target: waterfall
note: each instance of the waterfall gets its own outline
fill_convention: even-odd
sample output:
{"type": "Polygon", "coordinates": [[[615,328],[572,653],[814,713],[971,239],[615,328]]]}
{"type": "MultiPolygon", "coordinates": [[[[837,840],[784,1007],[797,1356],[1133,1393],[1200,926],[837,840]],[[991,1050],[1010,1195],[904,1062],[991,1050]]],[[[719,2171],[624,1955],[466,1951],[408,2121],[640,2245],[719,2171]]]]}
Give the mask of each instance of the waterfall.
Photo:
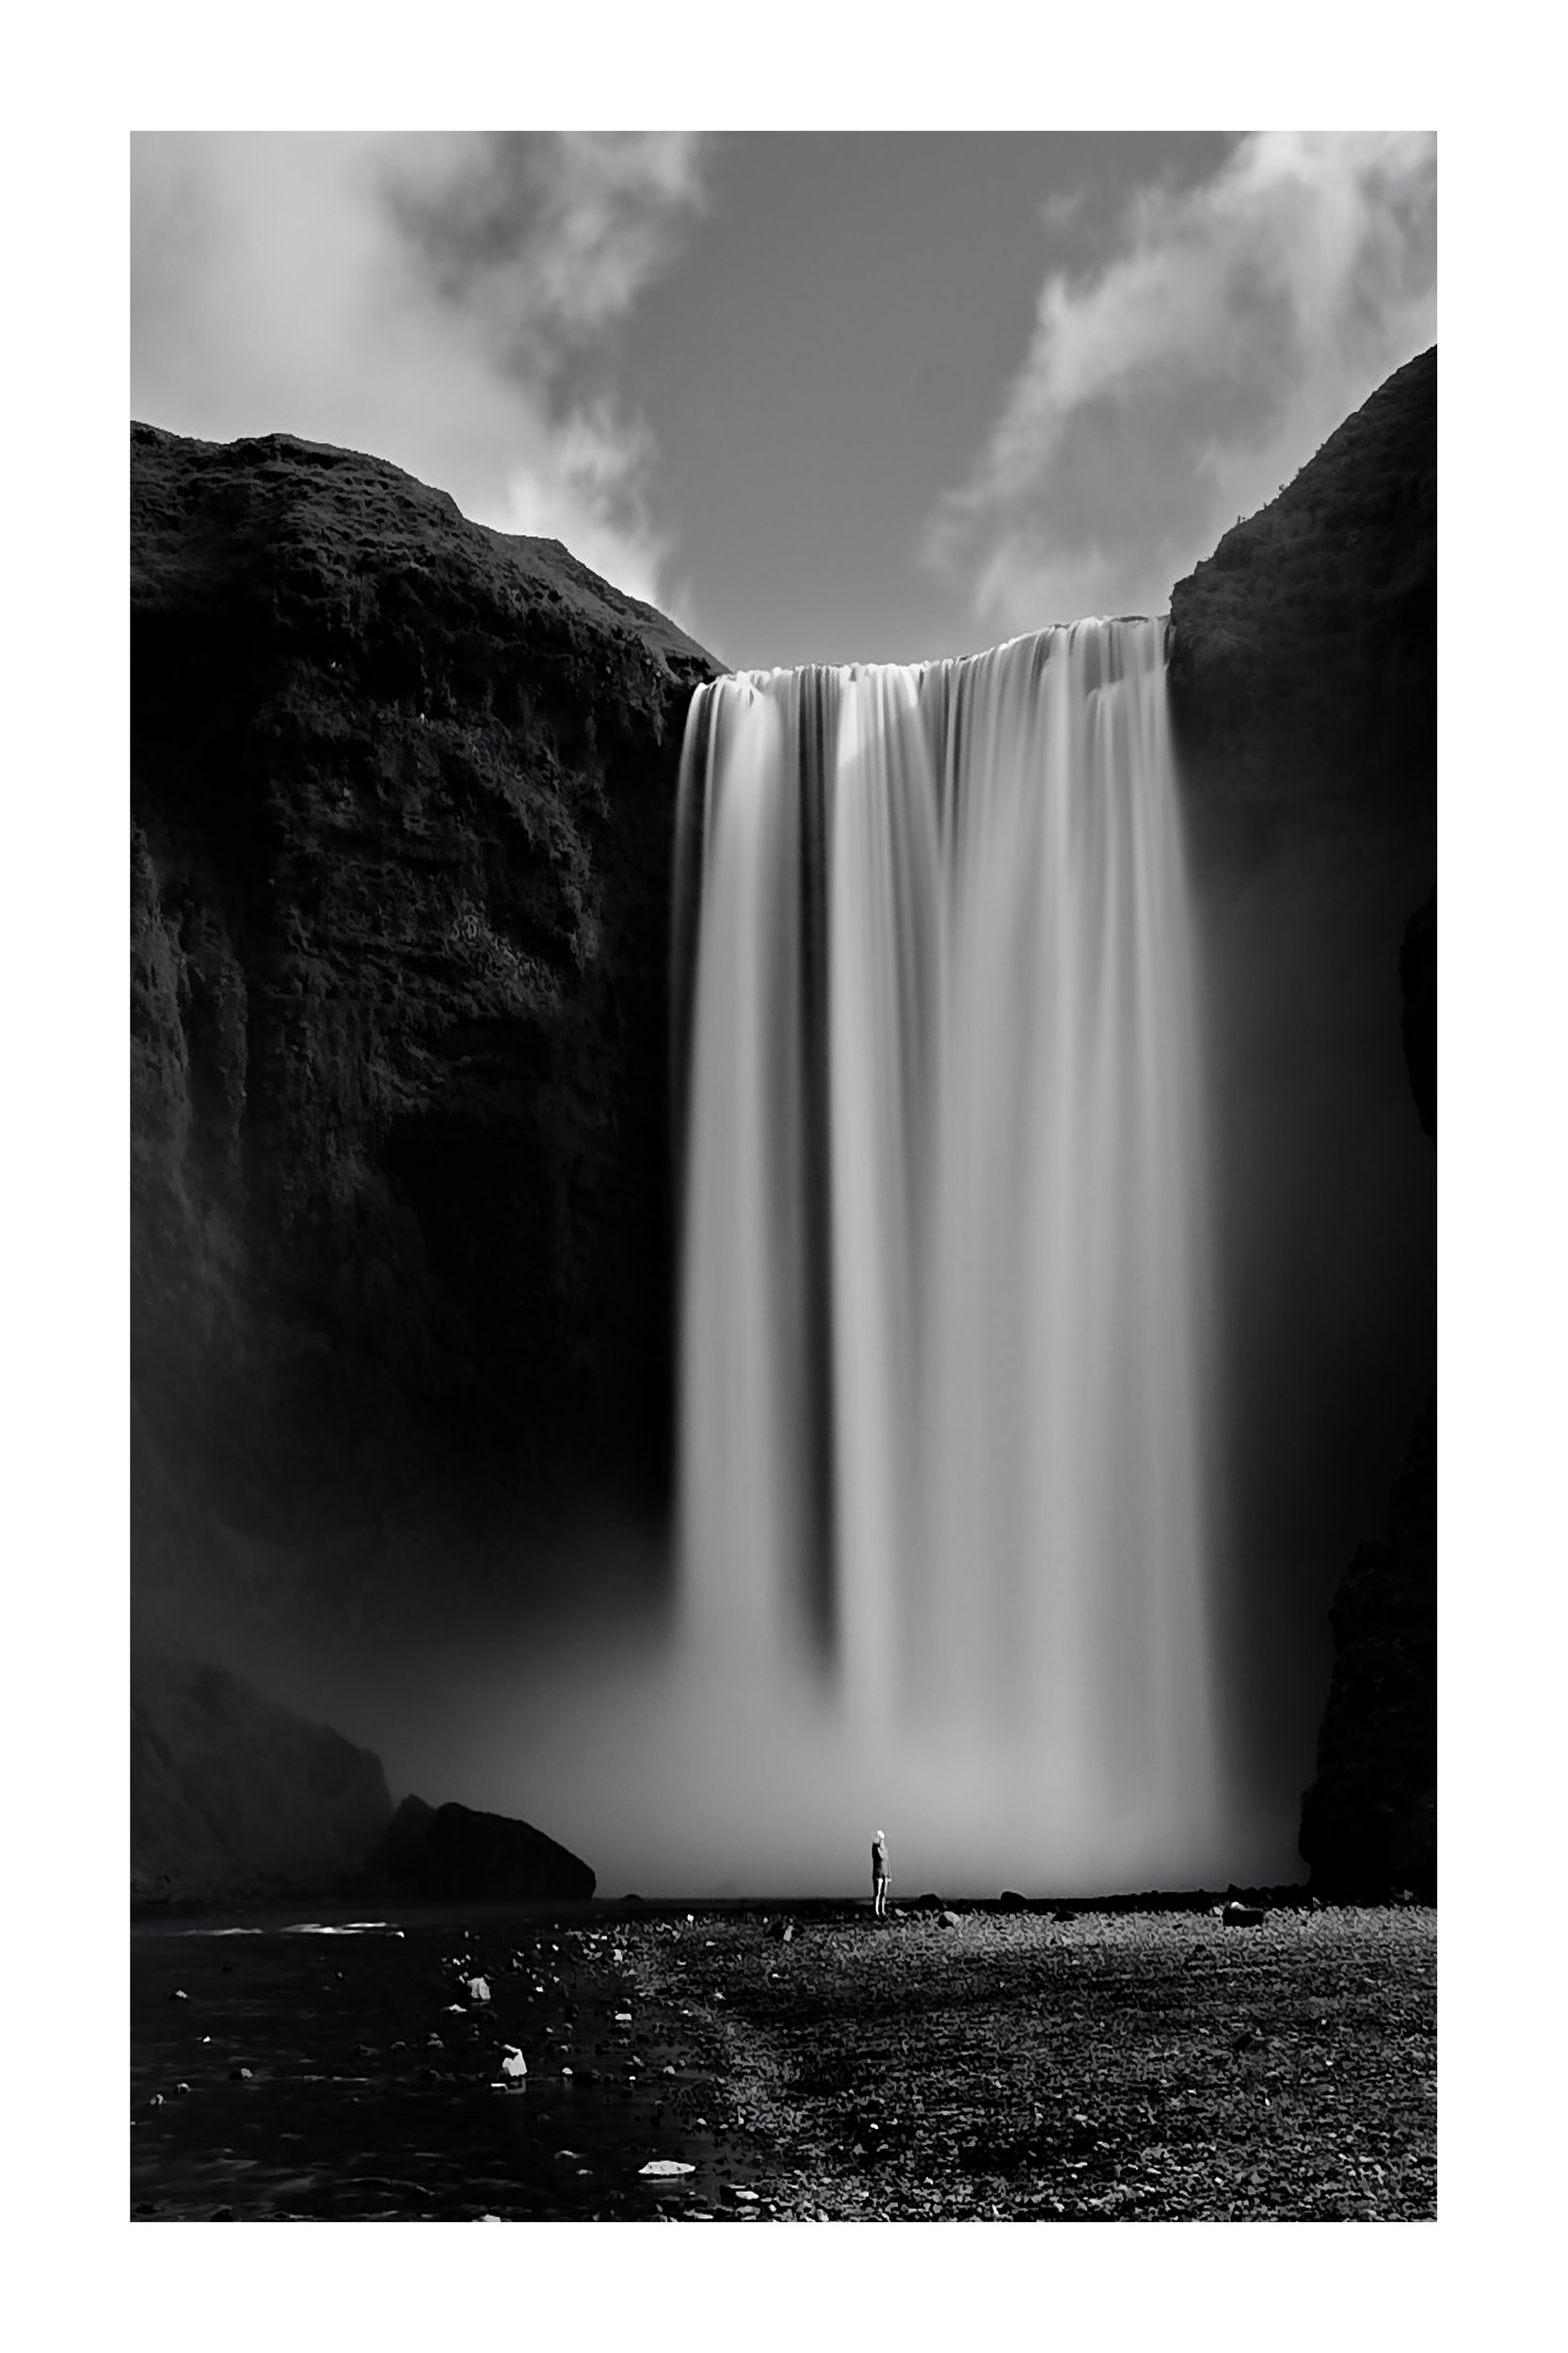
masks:
{"type": "Polygon", "coordinates": [[[778,1784],[807,1817],[847,1805],[925,1827],[950,1884],[992,1869],[1059,1889],[1194,1883],[1224,1866],[1224,1788],[1211,1629],[1205,1135],[1189,902],[1167,721],[1162,621],[1099,619],[1045,631],[962,661],[739,674],[700,688],[688,717],[677,827],[676,1009],[683,1189],[679,1544],[682,1641],[732,1696],[730,1755],[755,1825],[778,1784]]]}

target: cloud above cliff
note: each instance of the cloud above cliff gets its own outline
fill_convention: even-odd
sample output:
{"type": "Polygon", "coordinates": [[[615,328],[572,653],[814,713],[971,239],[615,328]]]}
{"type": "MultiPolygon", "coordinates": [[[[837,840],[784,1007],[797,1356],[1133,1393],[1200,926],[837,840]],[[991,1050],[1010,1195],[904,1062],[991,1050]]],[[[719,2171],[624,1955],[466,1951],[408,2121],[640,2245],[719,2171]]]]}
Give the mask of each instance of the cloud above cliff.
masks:
{"type": "Polygon", "coordinates": [[[140,135],[132,140],[132,411],[169,428],[219,439],[279,430],[371,451],[451,491],[466,514],[507,530],[552,535],[630,593],[668,602],[674,531],[655,508],[653,432],[616,385],[616,338],[636,304],[669,263],[703,201],[702,142],[687,134],[140,135]]]}
{"type": "Polygon", "coordinates": [[[1051,270],[1040,286],[1031,345],[965,478],[940,498],[927,519],[920,552],[929,572],[967,598],[975,623],[999,635],[1095,612],[1163,611],[1172,586],[1237,519],[1262,504],[1393,369],[1435,340],[1435,142],[1427,135],[1261,135],[1242,139],[1212,177],[1180,191],[1155,181],[1127,197],[1111,248],[1086,268],[1051,270]]]}

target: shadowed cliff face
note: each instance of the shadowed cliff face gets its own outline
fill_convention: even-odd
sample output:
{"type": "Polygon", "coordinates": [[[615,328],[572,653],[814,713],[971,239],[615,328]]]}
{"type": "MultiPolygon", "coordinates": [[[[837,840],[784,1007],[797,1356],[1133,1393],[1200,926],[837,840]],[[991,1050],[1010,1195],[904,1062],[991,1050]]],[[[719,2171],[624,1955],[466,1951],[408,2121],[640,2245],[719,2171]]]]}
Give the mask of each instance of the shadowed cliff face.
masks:
{"type": "MultiPolygon", "coordinates": [[[[1244,1767],[1280,1793],[1292,1756],[1299,1788],[1307,1779],[1331,1671],[1328,1609],[1340,1569],[1367,1529],[1378,1527],[1435,1364],[1435,1186],[1428,1133],[1434,1133],[1435,960],[1419,914],[1435,876],[1436,354],[1429,352],[1393,376],[1267,508],[1231,532],[1172,596],[1171,710],[1184,776],[1207,968],[1216,1127],[1228,1437],[1225,1489],[1232,1562],[1229,1612],[1244,1767]]],[[[1430,1666],[1430,1641],[1415,1627],[1408,1652],[1430,1666]]],[[[1384,1573],[1369,1554],[1360,1582],[1365,1593],[1384,1573]]]]}
{"type": "Polygon", "coordinates": [[[1402,367],[1336,433],[1269,505],[1224,535],[1213,555],[1172,590],[1171,715],[1181,758],[1210,823],[1224,810],[1233,836],[1257,851],[1289,834],[1291,818],[1337,812],[1356,824],[1432,825],[1436,747],[1436,348],[1402,367]]]}
{"type": "Polygon", "coordinates": [[[219,447],[133,427],[133,1322],[137,1575],[148,1585],[227,1546],[230,1577],[243,1577],[245,1546],[303,1545],[341,1574],[386,1525],[499,1496],[544,1497],[574,1477],[616,1481],[656,1509],[668,1473],[672,1340],[666,1018],[668,857],[680,743],[691,688],[715,665],[665,620],[589,574],[555,542],[507,537],[464,520],[450,499],[377,460],[279,436],[219,447]]]}

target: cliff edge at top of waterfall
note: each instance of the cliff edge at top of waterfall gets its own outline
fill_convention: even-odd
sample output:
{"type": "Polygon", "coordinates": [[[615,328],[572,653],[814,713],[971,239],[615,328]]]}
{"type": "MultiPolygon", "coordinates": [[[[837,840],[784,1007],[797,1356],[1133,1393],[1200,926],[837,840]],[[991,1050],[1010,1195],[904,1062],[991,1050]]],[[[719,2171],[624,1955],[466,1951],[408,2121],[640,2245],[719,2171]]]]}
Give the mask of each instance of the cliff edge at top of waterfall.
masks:
{"type": "Polygon", "coordinates": [[[1172,593],[1171,707],[1178,751],[1193,785],[1206,799],[1275,807],[1309,800],[1403,814],[1432,803],[1435,777],[1435,610],[1437,547],[1436,346],[1398,370],[1344,423],[1267,506],[1236,525],[1172,593]]]}
{"type": "Polygon", "coordinates": [[[216,590],[270,552],[284,584],[298,593],[313,569],[325,620],[352,631],[365,618],[364,572],[409,574],[411,618],[454,587],[471,603],[476,584],[488,590],[500,612],[514,625],[553,620],[570,632],[616,635],[637,643],[676,677],[693,680],[719,673],[720,664],[665,616],[606,582],[552,538],[505,533],[464,517],[453,498],[381,458],[280,432],[215,444],[133,421],[131,498],[133,601],[144,609],[187,599],[195,583],[216,590]]]}

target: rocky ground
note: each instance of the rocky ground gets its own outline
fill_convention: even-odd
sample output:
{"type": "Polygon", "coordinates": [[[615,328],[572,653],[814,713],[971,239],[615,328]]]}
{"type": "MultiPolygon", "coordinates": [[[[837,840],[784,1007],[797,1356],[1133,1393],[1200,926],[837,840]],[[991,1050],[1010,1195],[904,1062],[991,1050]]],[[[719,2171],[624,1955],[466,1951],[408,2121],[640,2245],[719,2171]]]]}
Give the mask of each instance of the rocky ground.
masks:
{"type": "Polygon", "coordinates": [[[411,1913],[352,1931],[341,1917],[160,1923],[137,1929],[133,1957],[133,2207],[144,2219],[1418,2219],[1435,2216],[1435,1913],[1422,1908],[1269,1908],[1256,1926],[1227,1927],[1215,1911],[908,1910],[878,1925],[858,1906],[778,1911],[581,1908],[544,1915],[411,1913]]]}

